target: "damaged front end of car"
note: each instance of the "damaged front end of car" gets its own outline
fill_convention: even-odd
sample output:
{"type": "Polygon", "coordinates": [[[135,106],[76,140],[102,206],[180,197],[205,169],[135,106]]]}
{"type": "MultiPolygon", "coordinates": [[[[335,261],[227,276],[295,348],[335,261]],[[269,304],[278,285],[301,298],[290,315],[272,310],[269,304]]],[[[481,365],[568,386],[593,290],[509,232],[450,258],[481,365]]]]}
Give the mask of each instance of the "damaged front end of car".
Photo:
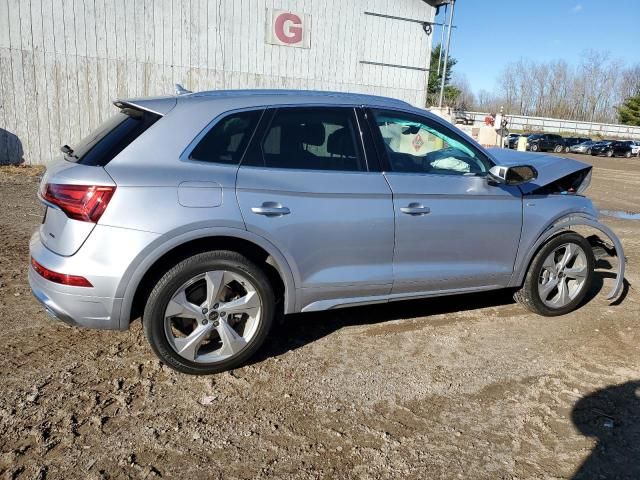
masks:
{"type": "Polygon", "coordinates": [[[623,292],[625,267],[626,261],[622,244],[616,234],[608,227],[599,221],[598,213],[590,199],[584,196],[592,178],[592,167],[588,164],[571,159],[532,153],[514,152],[506,150],[490,150],[499,165],[506,166],[525,164],[532,165],[538,172],[537,178],[520,186],[523,196],[523,225],[520,246],[514,267],[513,287],[521,284],[528,267],[536,252],[548,241],[561,233],[577,228],[591,228],[599,233],[587,237],[596,258],[617,257],[617,268],[615,284],[607,296],[608,301],[616,301],[623,292]],[[599,235],[605,236],[608,241],[603,241],[599,235]]]}

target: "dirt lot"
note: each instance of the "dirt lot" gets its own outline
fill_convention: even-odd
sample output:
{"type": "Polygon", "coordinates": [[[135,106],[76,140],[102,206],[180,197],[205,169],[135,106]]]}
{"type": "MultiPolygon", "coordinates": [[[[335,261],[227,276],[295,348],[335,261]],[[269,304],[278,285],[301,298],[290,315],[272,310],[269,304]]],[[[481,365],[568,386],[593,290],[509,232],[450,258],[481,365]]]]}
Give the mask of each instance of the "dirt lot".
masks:
{"type": "MultiPolygon", "coordinates": [[[[253,364],[221,375],[195,378],[178,374],[161,365],[147,346],[138,321],[126,332],[78,330],[51,321],[30,294],[26,280],[29,236],[40,222],[42,210],[35,197],[37,178],[26,169],[0,169],[0,475],[9,478],[476,478],[640,478],[640,293],[640,220],[604,219],[621,237],[629,259],[627,295],[619,305],[609,305],[604,296],[612,282],[610,272],[600,273],[592,293],[594,298],[582,309],[561,318],[543,318],[525,312],[504,292],[351,309],[286,318],[253,364]]],[[[581,158],[596,165],[590,194],[601,209],[640,212],[640,159],[581,158]]]]}

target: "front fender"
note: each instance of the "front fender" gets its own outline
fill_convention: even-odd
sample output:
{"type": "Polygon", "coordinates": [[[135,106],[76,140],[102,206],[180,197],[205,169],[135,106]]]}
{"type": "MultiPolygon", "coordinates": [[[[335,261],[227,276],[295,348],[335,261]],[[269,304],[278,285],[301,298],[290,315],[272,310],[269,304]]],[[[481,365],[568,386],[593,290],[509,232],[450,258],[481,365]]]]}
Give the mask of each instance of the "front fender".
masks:
{"type": "Polygon", "coordinates": [[[522,264],[524,268],[520,268],[518,274],[514,279],[513,286],[522,284],[525,275],[534,256],[542,245],[552,237],[561,232],[575,226],[588,226],[600,231],[607,236],[614,245],[618,262],[616,281],[614,286],[608,295],[606,299],[613,301],[618,298],[622,291],[624,283],[625,259],[623,247],[619,239],[613,231],[608,227],[599,222],[597,218],[593,216],[585,214],[570,214],[555,220],[539,237],[530,249],[522,264]]]}

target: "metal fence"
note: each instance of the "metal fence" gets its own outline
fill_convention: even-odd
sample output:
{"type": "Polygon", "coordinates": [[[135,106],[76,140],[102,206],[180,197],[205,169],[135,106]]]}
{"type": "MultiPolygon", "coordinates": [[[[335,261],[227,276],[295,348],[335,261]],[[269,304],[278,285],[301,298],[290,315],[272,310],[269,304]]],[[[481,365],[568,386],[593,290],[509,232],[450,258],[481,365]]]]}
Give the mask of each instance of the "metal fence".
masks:
{"type": "MultiPolygon", "coordinates": [[[[518,115],[506,115],[509,130],[517,130],[529,132],[535,132],[558,133],[570,134],[579,137],[593,137],[597,136],[603,138],[640,139],[640,126],[632,126],[590,122],[584,122],[541,117],[534,117],[518,115]]],[[[489,114],[484,112],[474,112],[470,111],[465,113],[473,118],[475,124],[482,124],[485,118],[489,114]]]]}

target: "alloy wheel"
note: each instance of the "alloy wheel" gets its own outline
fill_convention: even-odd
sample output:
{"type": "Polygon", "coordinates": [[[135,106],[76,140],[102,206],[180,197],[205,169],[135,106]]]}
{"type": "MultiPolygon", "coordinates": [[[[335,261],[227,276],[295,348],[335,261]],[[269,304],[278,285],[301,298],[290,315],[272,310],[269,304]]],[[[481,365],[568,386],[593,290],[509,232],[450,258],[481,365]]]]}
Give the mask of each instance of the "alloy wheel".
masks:
{"type": "Polygon", "coordinates": [[[538,282],[538,292],[543,303],[547,306],[556,309],[563,308],[575,299],[583,289],[588,275],[588,263],[585,251],[578,245],[574,243],[566,243],[554,249],[546,258],[543,263],[538,282]]]}
{"type": "Polygon", "coordinates": [[[215,270],[197,275],[179,287],[172,296],[165,310],[164,317],[164,332],[169,343],[176,353],[190,361],[200,363],[217,363],[238,354],[256,334],[261,320],[262,303],[259,293],[249,279],[238,273],[225,270],[215,270]]]}

